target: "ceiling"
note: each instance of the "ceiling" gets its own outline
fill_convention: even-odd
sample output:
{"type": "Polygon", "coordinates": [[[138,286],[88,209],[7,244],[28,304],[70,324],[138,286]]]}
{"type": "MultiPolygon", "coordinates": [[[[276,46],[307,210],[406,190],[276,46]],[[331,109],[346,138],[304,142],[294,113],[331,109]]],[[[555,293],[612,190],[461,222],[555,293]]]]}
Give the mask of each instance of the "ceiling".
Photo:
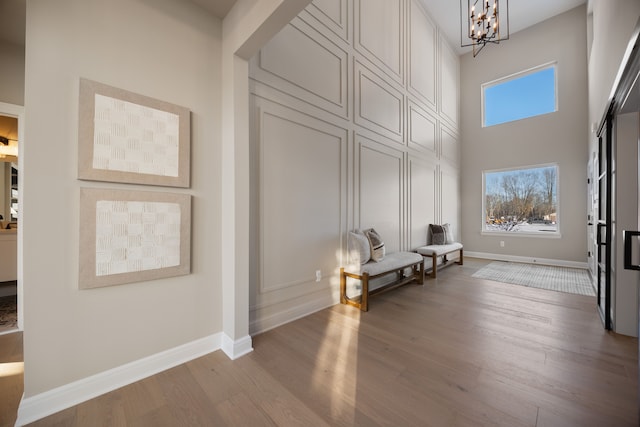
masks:
{"type": "Polygon", "coordinates": [[[224,18],[229,11],[236,2],[236,0],[192,0],[193,2],[198,4],[214,14],[221,19],[224,18]]]}
{"type": "MultiPolygon", "coordinates": [[[[587,0],[510,0],[509,5],[509,21],[511,34],[569,10],[587,2],[587,0]]],[[[460,48],[460,0],[419,0],[424,6],[437,24],[452,47],[460,54],[468,52],[471,48],[460,48]]],[[[5,40],[18,44],[24,44],[25,38],[26,6],[26,0],[0,0],[0,15],[4,18],[3,23],[0,27],[0,40],[5,40]]],[[[225,17],[237,0],[191,0],[221,19],[225,17]]],[[[462,0],[466,5],[466,0],[462,0]]]]}
{"type": "MultiPolygon", "coordinates": [[[[509,20],[510,34],[519,31],[574,8],[587,2],[586,0],[510,0],[509,5],[509,20]]],[[[460,54],[471,51],[471,47],[461,48],[460,29],[460,0],[420,0],[439,27],[451,46],[460,54]]],[[[463,5],[466,11],[467,0],[463,0],[463,5]]]]}
{"type": "MultiPolygon", "coordinates": [[[[510,0],[509,5],[509,15],[510,33],[512,34],[576,7],[587,2],[587,0],[510,0]]],[[[460,48],[460,6],[461,0],[419,0],[425,7],[438,26],[451,46],[455,48],[458,54],[463,54],[470,51],[470,47],[460,48]]],[[[236,0],[192,0],[222,19],[236,2],[236,0]]],[[[463,0],[464,5],[467,0],[463,0]]]]}

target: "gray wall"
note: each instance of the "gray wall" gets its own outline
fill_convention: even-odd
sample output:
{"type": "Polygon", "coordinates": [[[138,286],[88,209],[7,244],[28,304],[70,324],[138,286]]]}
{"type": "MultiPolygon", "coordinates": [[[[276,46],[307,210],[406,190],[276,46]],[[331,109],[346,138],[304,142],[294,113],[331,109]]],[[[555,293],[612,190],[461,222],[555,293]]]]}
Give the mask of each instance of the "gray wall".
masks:
{"type": "Polygon", "coordinates": [[[251,126],[252,162],[252,208],[251,332],[256,333],[338,302],[339,268],[347,262],[346,250],[348,230],[373,227],[381,234],[388,252],[412,249],[425,244],[428,223],[451,222],[459,237],[459,117],[459,60],[417,0],[327,0],[314,2],[258,52],[250,63],[253,122],[251,126]],[[316,270],[321,271],[322,279],[316,283],[316,270]]]}
{"type": "Polygon", "coordinates": [[[25,46],[1,40],[0,41],[0,63],[2,67],[0,82],[0,102],[18,105],[24,105],[25,57],[25,46]]]}
{"type": "Polygon", "coordinates": [[[470,53],[461,58],[462,138],[462,238],[466,251],[479,253],[492,257],[521,257],[526,260],[545,259],[560,263],[583,265],[587,260],[586,230],[586,168],[588,157],[587,145],[588,129],[587,113],[586,6],[582,6],[510,36],[509,40],[495,46],[488,46],[474,59],[470,53]],[[559,167],[559,209],[561,239],[517,236],[493,236],[481,234],[483,220],[482,203],[482,171],[542,164],[557,163],[559,167]],[[558,112],[486,128],[481,127],[481,85],[487,82],[557,60],[558,112]],[[505,241],[505,246],[500,248],[500,241],[505,241]]]}
{"type": "MultiPolygon", "coordinates": [[[[592,124],[599,123],[605,112],[606,104],[610,97],[616,76],[629,41],[640,16],[640,2],[636,0],[593,0],[589,2],[592,14],[593,36],[589,44],[590,52],[588,68],[589,72],[589,119],[592,124]]],[[[591,140],[591,148],[595,147],[595,136],[591,140]]]]}
{"type": "Polygon", "coordinates": [[[221,331],[220,236],[220,171],[221,73],[220,67],[221,22],[190,2],[117,0],[109,2],[94,0],[63,0],[54,2],[29,2],[27,12],[26,82],[25,103],[29,108],[25,131],[23,221],[24,228],[25,398],[210,335],[221,331]],[[80,76],[187,107],[192,111],[192,138],[191,189],[178,189],[77,181],[78,86],[80,76]],[[192,275],[89,290],[78,290],[79,191],[81,187],[123,188],[187,193],[192,195],[192,275]]]}

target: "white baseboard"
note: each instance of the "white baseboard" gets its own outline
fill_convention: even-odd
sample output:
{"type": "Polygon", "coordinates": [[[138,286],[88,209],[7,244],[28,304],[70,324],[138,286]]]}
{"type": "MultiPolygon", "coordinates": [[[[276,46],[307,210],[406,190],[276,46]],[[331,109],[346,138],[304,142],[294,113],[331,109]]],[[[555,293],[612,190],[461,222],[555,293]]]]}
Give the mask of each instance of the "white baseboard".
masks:
{"type": "Polygon", "coordinates": [[[252,340],[250,336],[248,335],[239,339],[235,341],[231,339],[228,335],[223,333],[222,336],[221,347],[224,353],[232,360],[234,360],[253,351],[252,340]]]}
{"type": "Polygon", "coordinates": [[[519,263],[539,264],[584,269],[588,269],[588,262],[579,262],[553,259],[529,257],[507,255],[478,252],[466,251],[464,253],[465,257],[470,257],[487,259],[500,261],[521,262],[519,263]]]}
{"type": "Polygon", "coordinates": [[[218,333],[117,367],[27,398],[23,398],[19,406],[16,426],[22,426],[101,395],[207,354],[220,349],[223,333],[218,333]]]}

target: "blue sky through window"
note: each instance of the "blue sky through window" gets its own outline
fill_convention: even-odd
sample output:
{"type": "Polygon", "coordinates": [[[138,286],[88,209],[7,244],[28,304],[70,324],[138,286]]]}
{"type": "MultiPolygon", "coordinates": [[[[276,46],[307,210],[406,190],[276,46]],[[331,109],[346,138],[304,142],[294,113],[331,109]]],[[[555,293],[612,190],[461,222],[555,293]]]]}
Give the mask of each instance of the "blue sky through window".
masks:
{"type": "Polygon", "coordinates": [[[483,87],[484,99],[484,126],[492,126],[556,111],[556,99],[555,66],[548,66],[540,70],[483,87]]]}

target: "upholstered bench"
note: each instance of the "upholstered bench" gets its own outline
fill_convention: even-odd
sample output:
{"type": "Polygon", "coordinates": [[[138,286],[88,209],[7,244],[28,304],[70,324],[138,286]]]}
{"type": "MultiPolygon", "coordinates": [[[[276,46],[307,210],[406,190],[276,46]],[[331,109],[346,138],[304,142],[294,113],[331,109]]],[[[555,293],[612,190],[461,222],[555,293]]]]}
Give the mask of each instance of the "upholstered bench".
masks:
{"type": "Polygon", "coordinates": [[[448,244],[440,245],[429,245],[417,248],[414,250],[419,254],[425,257],[431,257],[432,261],[432,267],[431,278],[437,278],[437,263],[438,257],[443,257],[443,266],[448,263],[447,255],[452,253],[459,252],[459,260],[455,262],[460,265],[463,265],[463,244],[456,242],[448,244]]]}
{"type": "Polygon", "coordinates": [[[436,224],[429,224],[427,231],[426,245],[413,250],[425,257],[431,257],[432,261],[432,265],[431,278],[437,278],[438,257],[443,257],[443,266],[448,263],[447,255],[452,253],[459,252],[459,259],[456,263],[463,266],[463,245],[455,240],[452,226],[448,223],[440,225],[436,224]]]}
{"type": "Polygon", "coordinates": [[[369,296],[412,282],[422,284],[424,279],[424,259],[422,255],[414,252],[397,252],[386,254],[381,261],[369,261],[364,264],[354,264],[340,269],[340,302],[360,308],[363,311],[368,311],[368,300],[369,296]],[[347,296],[347,278],[353,278],[361,281],[362,287],[362,291],[360,296],[351,298],[347,296]],[[370,288],[370,280],[386,275],[394,272],[397,276],[396,280],[392,282],[373,289],[370,288]],[[405,271],[410,268],[412,273],[407,276],[405,271]]]}

